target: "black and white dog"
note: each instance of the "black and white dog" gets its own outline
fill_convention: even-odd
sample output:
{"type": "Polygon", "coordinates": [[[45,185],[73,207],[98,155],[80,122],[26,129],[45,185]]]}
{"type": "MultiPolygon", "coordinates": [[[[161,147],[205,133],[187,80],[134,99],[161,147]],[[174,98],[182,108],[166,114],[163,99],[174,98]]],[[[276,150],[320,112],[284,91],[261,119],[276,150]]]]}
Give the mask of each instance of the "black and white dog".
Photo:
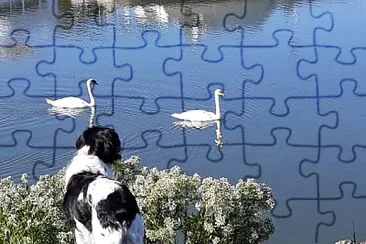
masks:
{"type": "Polygon", "coordinates": [[[76,142],[77,153],[73,158],[66,171],[65,177],[66,189],[63,202],[63,208],[66,214],[71,220],[75,222],[75,235],[77,244],[139,244],[144,243],[144,224],[135,198],[127,187],[111,179],[112,175],[111,165],[116,161],[121,159],[121,143],[118,135],[113,129],[102,127],[93,127],[85,130],[79,137],[76,142]]]}

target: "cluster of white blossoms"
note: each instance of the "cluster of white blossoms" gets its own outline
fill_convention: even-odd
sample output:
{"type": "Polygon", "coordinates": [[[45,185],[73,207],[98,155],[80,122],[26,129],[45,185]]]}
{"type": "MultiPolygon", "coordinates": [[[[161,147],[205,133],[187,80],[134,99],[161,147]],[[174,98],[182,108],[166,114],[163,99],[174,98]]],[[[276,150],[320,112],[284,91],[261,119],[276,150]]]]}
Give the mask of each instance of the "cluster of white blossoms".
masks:
{"type": "Polygon", "coordinates": [[[65,220],[60,208],[63,195],[63,170],[57,174],[52,176],[46,175],[40,177],[36,184],[31,185],[26,174],[22,175],[19,183],[16,184],[10,177],[0,180],[0,243],[72,243],[73,239],[73,233],[65,220]]]}
{"type": "MultiPolygon", "coordinates": [[[[145,223],[147,243],[210,243],[214,244],[261,243],[275,231],[271,219],[267,217],[274,206],[271,189],[265,185],[258,183],[253,179],[245,180],[240,180],[235,184],[230,184],[226,178],[214,179],[210,177],[202,179],[198,174],[187,175],[178,167],[162,170],[156,168],[138,167],[140,159],[135,156],[114,166],[114,178],[128,186],[136,197],[145,223]]],[[[71,224],[67,222],[61,208],[64,186],[63,178],[65,170],[61,169],[56,175],[44,175],[34,184],[30,184],[26,175],[22,176],[20,182],[16,183],[9,177],[0,180],[0,243],[75,243],[71,224]]]]}
{"type": "MultiPolygon", "coordinates": [[[[142,213],[146,227],[146,235],[150,243],[176,243],[177,233],[181,231],[184,235],[183,241],[178,239],[178,243],[209,243],[231,243],[259,243],[268,238],[274,231],[274,227],[270,218],[266,217],[274,207],[274,202],[271,189],[263,183],[258,183],[254,179],[240,180],[234,185],[230,184],[226,178],[214,179],[210,177],[202,179],[197,173],[191,176],[186,174],[177,166],[163,170],[144,167],[133,172],[131,165],[125,165],[129,172],[123,172],[123,167],[119,166],[116,174],[133,180],[127,183],[136,197],[142,213]],[[133,173],[134,177],[128,176],[133,173]]],[[[134,166],[139,165],[135,161],[134,166]]]]}
{"type": "Polygon", "coordinates": [[[175,243],[176,230],[183,230],[184,220],[187,214],[187,207],[193,204],[193,201],[196,197],[198,188],[201,180],[199,175],[189,176],[185,174],[177,167],[165,170],[159,170],[156,168],[149,168],[143,167],[133,182],[130,182],[129,186],[131,190],[136,197],[143,216],[146,228],[146,233],[147,237],[151,242],[166,243],[175,243]]]}
{"type": "Polygon", "coordinates": [[[212,243],[259,243],[268,238],[274,231],[274,226],[269,218],[264,218],[261,213],[268,213],[274,208],[274,202],[270,188],[263,184],[256,183],[253,179],[248,179],[247,181],[239,180],[236,185],[230,184],[226,178],[214,179],[210,177],[202,180],[201,186],[199,188],[199,200],[195,203],[196,212],[193,225],[187,234],[188,243],[193,243],[204,242],[204,240],[212,240],[212,243]]]}

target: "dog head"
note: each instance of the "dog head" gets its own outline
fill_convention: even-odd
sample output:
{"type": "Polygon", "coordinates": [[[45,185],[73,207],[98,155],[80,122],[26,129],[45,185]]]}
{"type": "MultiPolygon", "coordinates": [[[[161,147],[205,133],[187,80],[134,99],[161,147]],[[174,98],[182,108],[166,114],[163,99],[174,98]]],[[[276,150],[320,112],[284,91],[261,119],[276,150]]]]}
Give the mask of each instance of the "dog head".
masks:
{"type": "Polygon", "coordinates": [[[118,160],[121,160],[121,143],[118,135],[114,129],[103,127],[97,126],[99,127],[94,127],[88,128],[80,135],[76,141],[76,147],[79,151],[83,146],[89,146],[88,154],[94,155],[96,156],[105,163],[112,164],[118,160]]]}

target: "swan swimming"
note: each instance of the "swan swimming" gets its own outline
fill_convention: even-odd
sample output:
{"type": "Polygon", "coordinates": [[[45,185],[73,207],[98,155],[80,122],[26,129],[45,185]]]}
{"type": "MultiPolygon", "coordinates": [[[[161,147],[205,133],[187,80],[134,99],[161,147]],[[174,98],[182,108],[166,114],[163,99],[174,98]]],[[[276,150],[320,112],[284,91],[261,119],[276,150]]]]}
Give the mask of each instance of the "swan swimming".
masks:
{"type": "Polygon", "coordinates": [[[195,121],[207,121],[218,120],[221,118],[220,105],[220,101],[219,96],[224,96],[224,92],[220,89],[216,89],[214,93],[214,97],[215,105],[216,110],[215,113],[206,111],[204,110],[190,110],[185,112],[179,113],[175,113],[171,114],[171,117],[182,120],[195,121]]]}
{"type": "Polygon", "coordinates": [[[86,84],[90,100],[90,102],[89,103],[82,99],[77,97],[66,97],[56,100],[45,99],[47,103],[51,105],[56,107],[69,108],[82,108],[95,106],[95,99],[92,93],[92,89],[91,86],[94,85],[98,85],[98,83],[93,79],[87,79],[86,84]]]}

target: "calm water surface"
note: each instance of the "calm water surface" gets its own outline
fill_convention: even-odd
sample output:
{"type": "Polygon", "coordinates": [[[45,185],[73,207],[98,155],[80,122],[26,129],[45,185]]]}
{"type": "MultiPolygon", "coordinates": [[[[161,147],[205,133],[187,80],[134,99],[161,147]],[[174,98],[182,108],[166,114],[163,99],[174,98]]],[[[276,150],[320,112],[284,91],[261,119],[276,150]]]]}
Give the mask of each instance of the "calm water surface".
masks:
{"type": "Polygon", "coordinates": [[[55,172],[66,164],[74,151],[74,142],[83,129],[93,124],[114,126],[123,139],[125,157],[136,154],[141,156],[143,165],[165,168],[179,165],[189,174],[197,172],[204,176],[226,177],[233,183],[241,178],[254,177],[272,187],[277,206],[272,214],[277,230],[267,243],[333,243],[337,239],[352,238],[352,221],[355,225],[357,238],[366,240],[366,229],[364,224],[366,191],[364,179],[366,151],[364,112],[366,85],[364,68],[366,63],[366,31],[364,27],[366,1],[347,0],[301,1],[290,0],[204,1],[139,1],[23,0],[0,0],[0,177],[11,176],[18,178],[24,171],[37,177],[42,174],[55,172]],[[224,87],[225,95],[221,101],[222,121],[204,125],[176,125],[169,114],[195,108],[214,110],[213,90],[224,87]],[[44,102],[44,98],[58,98],[71,95],[89,99],[84,81],[92,76],[100,84],[94,88],[97,104],[96,110],[62,111],[52,109],[44,102]]]}

